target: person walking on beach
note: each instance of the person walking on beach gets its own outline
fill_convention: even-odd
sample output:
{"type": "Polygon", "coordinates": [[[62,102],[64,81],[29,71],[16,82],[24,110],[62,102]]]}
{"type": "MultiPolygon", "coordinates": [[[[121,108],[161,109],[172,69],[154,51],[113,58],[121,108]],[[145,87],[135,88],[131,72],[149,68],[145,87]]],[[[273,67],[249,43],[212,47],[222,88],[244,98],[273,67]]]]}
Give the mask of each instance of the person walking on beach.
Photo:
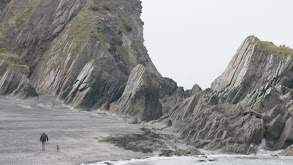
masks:
{"type": "Polygon", "coordinates": [[[40,140],[42,143],[42,151],[45,151],[45,145],[46,141],[49,141],[48,137],[45,133],[44,131],[42,135],[41,134],[40,140]]]}

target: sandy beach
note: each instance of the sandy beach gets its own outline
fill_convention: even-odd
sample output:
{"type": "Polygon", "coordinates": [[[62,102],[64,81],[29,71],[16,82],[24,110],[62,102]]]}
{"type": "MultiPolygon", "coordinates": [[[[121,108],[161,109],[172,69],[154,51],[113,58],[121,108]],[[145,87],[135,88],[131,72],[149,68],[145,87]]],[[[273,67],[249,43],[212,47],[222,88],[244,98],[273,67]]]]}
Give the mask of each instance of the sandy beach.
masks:
{"type": "Polygon", "coordinates": [[[147,156],[146,154],[133,152],[116,147],[112,144],[99,142],[99,138],[110,136],[115,136],[130,133],[139,132],[140,126],[128,124],[120,118],[113,115],[100,112],[87,112],[72,110],[55,101],[56,98],[52,96],[42,96],[38,99],[20,100],[0,97],[0,165],[19,165],[40,164],[57,165],[78,164],[103,160],[122,160],[147,156]],[[46,151],[42,151],[39,140],[40,136],[44,130],[49,137],[49,141],[46,145],[46,151]],[[60,152],[57,152],[56,147],[58,144],[60,147],[60,152]]]}

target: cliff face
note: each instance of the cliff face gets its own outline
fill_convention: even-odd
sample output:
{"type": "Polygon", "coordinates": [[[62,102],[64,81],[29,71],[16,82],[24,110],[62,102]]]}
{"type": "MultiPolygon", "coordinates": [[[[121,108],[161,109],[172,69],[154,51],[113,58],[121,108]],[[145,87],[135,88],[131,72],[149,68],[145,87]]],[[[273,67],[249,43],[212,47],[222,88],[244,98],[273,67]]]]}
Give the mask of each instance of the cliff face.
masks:
{"type": "Polygon", "coordinates": [[[162,116],[162,107],[159,101],[160,81],[159,77],[152,73],[147,68],[142,65],[139,65],[133,69],[131,73],[126,87],[122,95],[118,101],[114,103],[110,106],[110,111],[116,112],[116,113],[128,115],[141,121],[141,120],[145,121],[156,120],[162,116]]]}
{"type": "Polygon", "coordinates": [[[269,42],[264,42],[253,36],[246,39],[241,46],[222,75],[212,83],[212,87],[187,98],[180,102],[169,104],[169,112],[161,120],[162,123],[173,123],[163,130],[171,130],[181,137],[188,143],[197,147],[209,149],[220,149],[225,152],[244,153],[254,153],[262,139],[266,139],[268,147],[275,149],[287,148],[293,141],[293,126],[292,121],[293,117],[292,102],[293,91],[292,86],[293,78],[292,74],[293,50],[285,47],[278,47],[269,42]]]}
{"type": "Polygon", "coordinates": [[[246,39],[242,44],[222,75],[217,78],[212,84],[211,88],[216,91],[221,91],[227,89],[234,92],[239,92],[234,98],[230,98],[229,102],[237,103],[246,96],[246,94],[250,93],[256,89],[266,85],[269,86],[282,85],[289,88],[293,88],[292,79],[293,81],[292,68],[292,55],[293,51],[291,49],[284,47],[278,47],[273,44],[274,43],[261,41],[257,37],[251,36],[246,39]]]}
{"type": "Polygon", "coordinates": [[[138,64],[142,64],[155,74],[160,75],[152,63],[143,44],[142,29],[143,22],[140,20],[141,6],[141,2],[136,0],[115,0],[109,1],[105,0],[101,1],[95,0],[86,1],[74,0],[66,0],[58,1],[50,0],[45,2],[38,0],[29,0],[21,1],[11,0],[4,9],[1,18],[1,26],[0,35],[2,46],[20,56],[20,61],[30,67],[29,79],[38,92],[42,93],[58,95],[58,98],[75,107],[86,109],[97,108],[107,101],[112,102],[118,99],[121,95],[126,85],[127,79],[132,69],[138,64]]]}

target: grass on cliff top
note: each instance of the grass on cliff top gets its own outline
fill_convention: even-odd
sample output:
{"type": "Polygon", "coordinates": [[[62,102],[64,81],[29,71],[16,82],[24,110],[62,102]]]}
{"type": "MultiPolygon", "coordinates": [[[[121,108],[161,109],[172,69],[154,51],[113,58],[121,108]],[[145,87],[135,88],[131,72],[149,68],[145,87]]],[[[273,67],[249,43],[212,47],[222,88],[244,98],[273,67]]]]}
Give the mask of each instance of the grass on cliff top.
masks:
{"type": "Polygon", "coordinates": [[[1,48],[0,51],[0,59],[3,60],[1,59],[13,61],[15,60],[18,60],[19,58],[20,57],[16,54],[10,52],[3,48],[1,48]]]}
{"type": "MultiPolygon", "coordinates": [[[[108,10],[104,9],[103,3],[99,3],[86,6],[66,25],[64,29],[55,41],[50,45],[51,49],[52,54],[57,55],[56,53],[60,52],[59,58],[65,59],[70,53],[70,62],[73,62],[76,58],[82,51],[85,44],[92,38],[96,38],[103,44],[109,43],[107,36],[98,30],[100,29],[102,24],[100,19],[106,18],[107,19],[117,19],[118,23],[118,31],[125,33],[129,33],[129,31],[133,31],[132,25],[128,25],[131,23],[126,22],[126,18],[122,16],[117,16],[116,9],[114,7],[108,10]],[[127,27],[123,26],[128,23],[127,27]]],[[[118,49],[123,56],[128,56],[126,48],[117,47],[118,49]]],[[[58,61],[64,61],[63,59],[58,61]]]]}
{"type": "Polygon", "coordinates": [[[4,60],[4,62],[9,66],[5,69],[7,70],[13,67],[17,67],[20,68],[21,73],[26,75],[27,76],[28,76],[30,72],[30,68],[26,65],[19,64],[19,61],[20,59],[18,55],[10,52],[3,48],[1,48],[0,51],[0,60],[4,60]]]}
{"type": "Polygon", "coordinates": [[[71,61],[73,61],[77,56],[77,55],[81,53],[83,45],[92,37],[96,37],[99,41],[104,42],[105,38],[103,35],[97,32],[98,20],[94,18],[99,15],[100,15],[98,11],[94,11],[88,7],[84,7],[65,27],[61,34],[59,36],[55,43],[52,43],[53,47],[52,46],[53,52],[57,52],[61,51],[62,53],[61,54],[62,58],[66,58],[70,53],[71,55],[71,61]]]}
{"type": "Polygon", "coordinates": [[[26,65],[20,65],[16,64],[12,67],[16,67],[20,68],[20,72],[25,75],[28,76],[30,73],[30,68],[26,65]]]}
{"type": "Polygon", "coordinates": [[[260,45],[261,45],[261,50],[268,51],[272,53],[283,55],[292,55],[293,57],[293,49],[289,48],[290,47],[277,46],[273,43],[268,41],[262,41],[257,38],[256,39],[256,43],[260,45]]]}

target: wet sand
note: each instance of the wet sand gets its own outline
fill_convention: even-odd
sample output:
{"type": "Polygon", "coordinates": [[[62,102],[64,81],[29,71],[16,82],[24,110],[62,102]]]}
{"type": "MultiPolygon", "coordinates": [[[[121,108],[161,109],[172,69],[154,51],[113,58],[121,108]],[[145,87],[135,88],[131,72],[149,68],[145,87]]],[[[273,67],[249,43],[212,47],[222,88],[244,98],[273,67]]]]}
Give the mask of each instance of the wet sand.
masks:
{"type": "Polygon", "coordinates": [[[139,132],[140,126],[128,124],[123,120],[113,115],[95,112],[81,112],[67,108],[55,101],[55,97],[49,96],[42,96],[38,99],[20,100],[0,97],[0,165],[20,165],[41,164],[56,165],[79,164],[93,161],[108,160],[122,160],[147,156],[146,154],[129,151],[104,142],[99,142],[98,138],[109,136],[115,136],[130,133],[139,132]],[[44,130],[49,137],[49,141],[46,145],[46,151],[42,151],[39,140],[40,136],[44,130]],[[57,152],[56,147],[58,144],[61,152],[57,152]]]}

